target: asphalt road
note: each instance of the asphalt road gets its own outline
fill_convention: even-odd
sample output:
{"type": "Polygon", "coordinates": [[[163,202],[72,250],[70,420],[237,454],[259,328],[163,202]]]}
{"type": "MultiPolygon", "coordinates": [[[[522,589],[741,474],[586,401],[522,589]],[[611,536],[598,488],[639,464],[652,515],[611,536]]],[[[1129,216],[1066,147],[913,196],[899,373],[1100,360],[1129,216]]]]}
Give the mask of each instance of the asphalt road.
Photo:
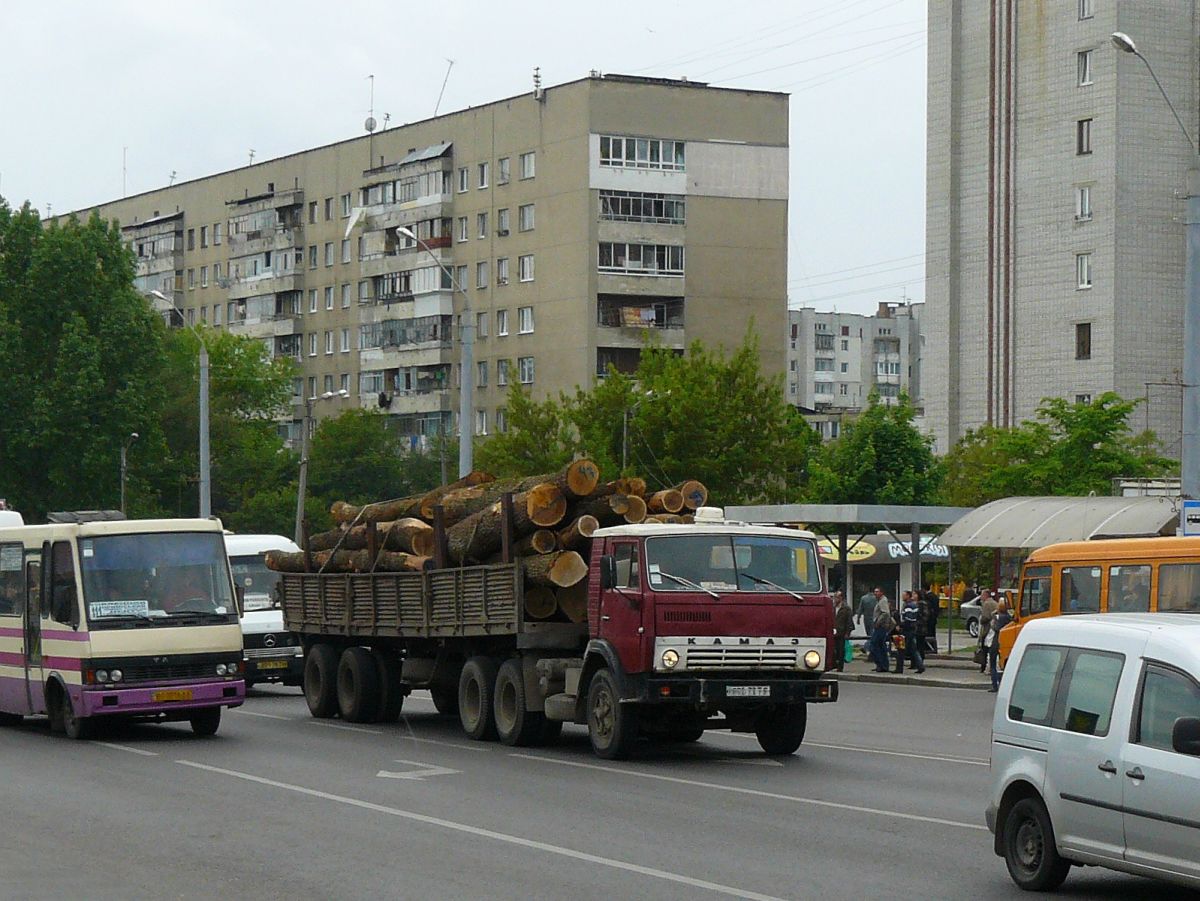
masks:
{"type": "MultiPolygon", "coordinates": [[[[467,741],[454,722],[438,717],[424,692],[409,698],[401,724],[383,727],[312,720],[295,688],[256,690],[242,709],[227,713],[217,737],[197,740],[184,725],[136,725],[107,733],[95,743],[76,743],[50,734],[43,720],[0,731],[0,898],[163,899],[167,898],[322,899],[500,899],[861,898],[984,899],[1026,897],[1013,886],[984,826],[991,695],[982,692],[846,683],[840,703],[811,710],[807,743],[794,758],[763,758],[753,738],[712,733],[687,747],[646,745],[633,760],[612,765],[592,757],[583,728],[568,727],[556,748],[523,750],[467,741]]],[[[1198,898],[1165,885],[1092,869],[1074,871],[1061,892],[1066,898],[1198,898]]]]}

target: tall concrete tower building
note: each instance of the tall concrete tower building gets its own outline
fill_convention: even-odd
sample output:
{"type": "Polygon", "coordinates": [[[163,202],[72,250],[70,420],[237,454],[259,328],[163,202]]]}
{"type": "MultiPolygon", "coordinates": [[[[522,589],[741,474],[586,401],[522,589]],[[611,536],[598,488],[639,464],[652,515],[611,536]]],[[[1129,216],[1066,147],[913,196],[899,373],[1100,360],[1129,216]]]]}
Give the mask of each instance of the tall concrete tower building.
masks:
{"type": "Polygon", "coordinates": [[[929,13],[926,351],[922,369],[927,421],[939,452],[947,451],[967,430],[989,423],[1009,427],[1029,418],[1047,395],[1082,401],[1109,390],[1146,401],[1132,425],[1156,430],[1165,454],[1179,454],[1185,249],[1184,196],[1188,169],[1199,161],[1141,61],[1112,47],[1110,34],[1128,32],[1151,63],[1192,136],[1197,135],[1199,29],[1196,0],[930,0],[929,13]]]}

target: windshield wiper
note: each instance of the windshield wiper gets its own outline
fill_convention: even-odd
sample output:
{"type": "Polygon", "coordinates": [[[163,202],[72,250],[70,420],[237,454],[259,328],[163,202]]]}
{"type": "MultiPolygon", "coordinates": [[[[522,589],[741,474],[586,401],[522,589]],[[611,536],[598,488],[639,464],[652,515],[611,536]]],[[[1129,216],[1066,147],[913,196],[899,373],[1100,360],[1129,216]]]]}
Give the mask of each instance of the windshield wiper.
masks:
{"type": "Polygon", "coordinates": [[[747,578],[759,584],[762,584],[788,594],[803,602],[803,596],[772,581],[743,572],[739,572],[737,576],[747,578]]]}
{"type": "Polygon", "coordinates": [[[113,621],[122,622],[139,627],[143,626],[154,625],[164,619],[163,617],[152,617],[146,614],[142,614],[123,613],[121,614],[111,614],[100,616],[89,616],[89,622],[109,622],[113,621]]]}
{"type": "Polygon", "coordinates": [[[658,573],[684,586],[705,592],[714,598],[720,600],[720,595],[713,591],[699,584],[685,578],[677,576],[659,569],[658,573]]]}
{"type": "Polygon", "coordinates": [[[181,620],[185,619],[195,621],[205,620],[211,622],[227,623],[228,619],[228,614],[217,613],[212,611],[181,611],[179,612],[170,614],[166,617],[169,621],[177,623],[181,620]]]}

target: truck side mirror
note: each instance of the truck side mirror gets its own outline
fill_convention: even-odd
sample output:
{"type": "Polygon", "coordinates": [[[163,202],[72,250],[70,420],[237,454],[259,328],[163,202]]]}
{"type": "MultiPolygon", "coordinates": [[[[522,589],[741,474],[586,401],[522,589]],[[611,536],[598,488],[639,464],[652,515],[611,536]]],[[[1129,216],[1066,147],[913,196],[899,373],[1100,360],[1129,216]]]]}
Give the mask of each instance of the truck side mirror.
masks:
{"type": "Polygon", "coordinates": [[[1175,721],[1172,731],[1172,747],[1176,752],[1193,756],[1200,756],[1200,718],[1194,717],[1181,717],[1175,721]]]}
{"type": "Polygon", "coordinates": [[[614,588],[616,584],[616,563],[614,555],[604,555],[600,557],[600,569],[601,587],[606,590],[614,588]]]}

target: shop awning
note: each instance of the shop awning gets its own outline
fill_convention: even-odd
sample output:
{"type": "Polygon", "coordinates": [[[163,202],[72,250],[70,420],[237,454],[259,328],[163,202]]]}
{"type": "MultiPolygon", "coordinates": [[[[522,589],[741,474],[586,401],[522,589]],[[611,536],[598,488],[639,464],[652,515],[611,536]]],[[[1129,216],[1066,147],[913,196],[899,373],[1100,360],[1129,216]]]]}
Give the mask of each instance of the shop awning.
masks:
{"type": "Polygon", "coordinates": [[[992,502],[975,509],[954,522],[939,538],[944,545],[958,547],[1035,548],[1059,542],[1118,537],[1150,537],[1173,534],[1178,521],[1180,503],[1178,499],[1160,496],[1118,497],[1013,497],[992,502]]]}

